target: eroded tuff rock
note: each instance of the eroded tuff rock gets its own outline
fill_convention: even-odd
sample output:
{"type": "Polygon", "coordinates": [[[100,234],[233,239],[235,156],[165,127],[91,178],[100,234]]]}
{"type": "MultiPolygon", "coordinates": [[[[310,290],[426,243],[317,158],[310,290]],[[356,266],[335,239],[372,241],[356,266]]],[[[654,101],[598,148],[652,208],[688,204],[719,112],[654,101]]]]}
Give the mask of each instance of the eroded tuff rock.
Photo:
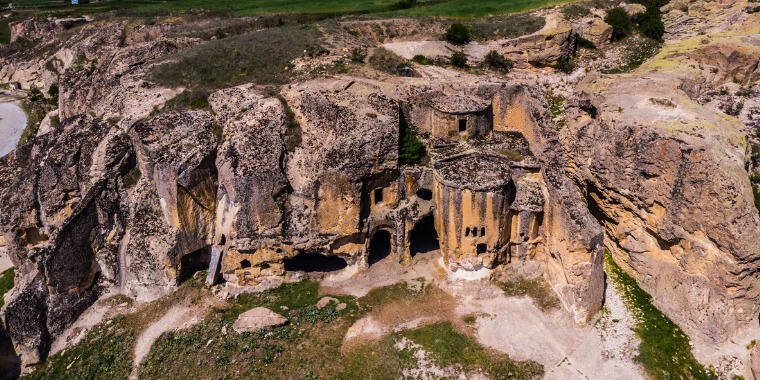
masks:
{"type": "Polygon", "coordinates": [[[97,298],[102,287],[112,284],[117,270],[116,255],[124,224],[124,213],[120,206],[120,176],[128,166],[132,152],[126,135],[109,124],[81,117],[71,120],[52,132],[36,140],[34,146],[28,145],[3,162],[2,212],[2,228],[9,254],[18,270],[17,284],[6,300],[5,325],[24,361],[33,363],[45,356],[51,337],[64,330],[88,306],[97,298]]]}
{"type": "MultiPolygon", "coordinates": [[[[216,161],[218,173],[219,189],[216,196],[217,208],[214,243],[226,249],[220,271],[226,280],[246,284],[249,278],[284,275],[282,259],[291,255],[292,251],[287,243],[286,202],[290,187],[284,172],[286,148],[285,144],[288,120],[283,103],[277,98],[263,96],[255,86],[247,85],[215,92],[209,99],[218,121],[223,129],[224,140],[220,146],[216,161]],[[239,264],[243,260],[248,260],[251,266],[244,268],[239,264]]],[[[298,134],[298,126],[291,121],[291,134],[298,134]]]]}
{"type": "Polygon", "coordinates": [[[755,68],[759,51],[757,37],[740,33],[717,37],[697,36],[668,46],[657,56],[634,73],[621,76],[596,76],[587,78],[579,87],[583,94],[561,134],[569,170],[579,187],[584,188],[590,209],[602,223],[608,244],[617,262],[636,277],[642,287],[653,295],[655,304],[692,336],[702,336],[712,341],[724,341],[749,321],[757,323],[760,301],[760,217],[755,206],[746,168],[750,153],[745,127],[735,118],[696,103],[702,85],[713,88],[727,80],[747,81],[755,68]]]}

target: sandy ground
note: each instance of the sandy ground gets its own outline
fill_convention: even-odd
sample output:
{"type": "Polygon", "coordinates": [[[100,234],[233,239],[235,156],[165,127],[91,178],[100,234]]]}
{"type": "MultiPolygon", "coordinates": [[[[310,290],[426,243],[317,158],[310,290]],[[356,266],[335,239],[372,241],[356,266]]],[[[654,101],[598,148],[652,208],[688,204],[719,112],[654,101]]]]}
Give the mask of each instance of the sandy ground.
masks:
{"type": "Polygon", "coordinates": [[[12,101],[10,98],[0,97],[0,157],[4,156],[14,150],[22,133],[26,126],[26,116],[18,101],[12,101]]]}
{"type": "MultiPolygon", "coordinates": [[[[363,296],[373,288],[389,285],[402,281],[413,281],[421,277],[434,283],[456,300],[454,312],[455,323],[466,315],[473,314],[477,316],[473,334],[481,344],[506,353],[517,360],[534,360],[544,365],[547,379],[642,379],[646,377],[633,359],[637,353],[638,339],[631,329],[635,322],[618,293],[611,287],[607,290],[604,311],[599,320],[592,325],[583,327],[576,325],[569,314],[561,310],[546,313],[537,308],[531,299],[526,297],[508,297],[488,280],[467,281],[450,279],[437,260],[437,251],[418,257],[411,266],[404,266],[386,259],[369,268],[362,276],[335,281],[328,278],[322,281],[323,292],[363,296]]],[[[388,326],[370,315],[361,319],[349,329],[346,342],[361,338],[377,338],[391,331],[412,327],[431,321],[440,320],[439,316],[431,316],[428,321],[418,319],[394,326],[388,326]]]]}

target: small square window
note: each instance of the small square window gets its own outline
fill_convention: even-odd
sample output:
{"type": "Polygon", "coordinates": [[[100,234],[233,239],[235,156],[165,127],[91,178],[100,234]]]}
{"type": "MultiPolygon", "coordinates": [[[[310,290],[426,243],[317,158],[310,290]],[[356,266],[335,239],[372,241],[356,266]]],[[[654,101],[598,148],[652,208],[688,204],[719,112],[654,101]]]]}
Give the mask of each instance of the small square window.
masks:
{"type": "Polygon", "coordinates": [[[482,243],[476,246],[476,250],[477,254],[483,254],[487,252],[487,245],[482,243]]]}

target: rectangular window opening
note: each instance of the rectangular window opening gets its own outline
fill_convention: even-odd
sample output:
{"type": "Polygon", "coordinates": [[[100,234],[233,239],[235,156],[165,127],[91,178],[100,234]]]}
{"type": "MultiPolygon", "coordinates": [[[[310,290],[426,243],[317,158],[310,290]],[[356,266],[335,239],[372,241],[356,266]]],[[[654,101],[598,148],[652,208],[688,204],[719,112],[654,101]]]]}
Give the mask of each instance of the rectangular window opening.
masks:
{"type": "Polygon", "coordinates": [[[374,203],[377,204],[383,202],[383,189],[381,188],[379,188],[374,190],[374,203]]]}
{"type": "Polygon", "coordinates": [[[467,120],[465,119],[460,119],[459,122],[458,126],[459,132],[465,132],[467,129],[467,120]]]}
{"type": "Polygon", "coordinates": [[[487,252],[487,244],[481,243],[476,246],[476,250],[477,254],[483,254],[487,252]]]}

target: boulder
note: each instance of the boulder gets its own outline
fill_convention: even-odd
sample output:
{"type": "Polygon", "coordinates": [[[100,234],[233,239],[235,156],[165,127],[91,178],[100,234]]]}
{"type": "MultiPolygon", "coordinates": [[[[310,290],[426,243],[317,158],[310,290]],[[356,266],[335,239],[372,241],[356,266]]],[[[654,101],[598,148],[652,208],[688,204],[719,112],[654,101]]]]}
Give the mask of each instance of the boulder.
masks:
{"type": "Polygon", "coordinates": [[[339,300],[333,297],[331,297],[325,296],[327,297],[322,297],[317,303],[316,305],[317,309],[321,309],[325,307],[331,303],[332,302],[338,304],[339,300]]]}
{"type": "Polygon", "coordinates": [[[594,18],[588,26],[581,31],[581,35],[585,38],[593,43],[597,46],[600,46],[609,42],[612,36],[613,28],[608,24],[600,18],[594,18]]]}
{"type": "Polygon", "coordinates": [[[288,320],[280,315],[264,307],[256,307],[241,314],[233,324],[233,328],[237,333],[252,332],[267,328],[282,326],[288,323],[288,320]]]}

